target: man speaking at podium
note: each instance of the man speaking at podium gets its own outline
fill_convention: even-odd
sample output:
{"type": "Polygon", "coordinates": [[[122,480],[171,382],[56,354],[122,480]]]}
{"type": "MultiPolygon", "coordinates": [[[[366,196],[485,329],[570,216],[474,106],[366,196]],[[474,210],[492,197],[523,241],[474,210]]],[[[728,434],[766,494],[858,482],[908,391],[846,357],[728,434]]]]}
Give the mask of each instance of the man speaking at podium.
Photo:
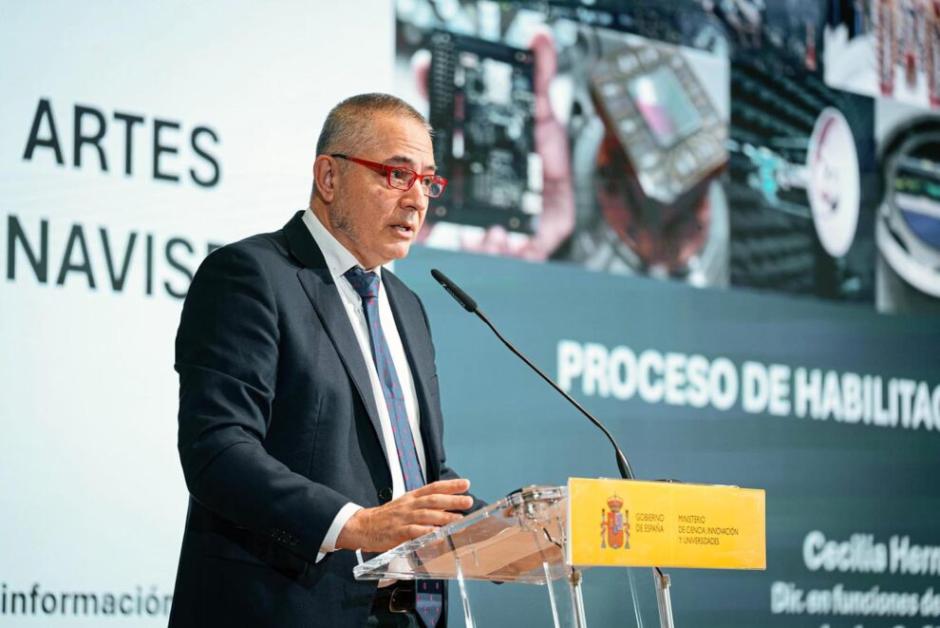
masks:
{"type": "Polygon", "coordinates": [[[190,499],[169,626],[181,627],[446,626],[443,583],[427,581],[382,586],[353,580],[356,551],[381,552],[458,519],[475,501],[465,494],[470,485],[445,465],[438,383],[428,322],[420,299],[382,265],[406,255],[424,220],[429,200],[443,193],[447,181],[436,173],[428,123],[418,112],[395,96],[368,93],[344,100],[329,113],[318,140],[311,202],[279,231],[254,236],[212,252],[197,272],[184,305],[176,343],[176,369],[180,376],[179,451],[190,499]]]}

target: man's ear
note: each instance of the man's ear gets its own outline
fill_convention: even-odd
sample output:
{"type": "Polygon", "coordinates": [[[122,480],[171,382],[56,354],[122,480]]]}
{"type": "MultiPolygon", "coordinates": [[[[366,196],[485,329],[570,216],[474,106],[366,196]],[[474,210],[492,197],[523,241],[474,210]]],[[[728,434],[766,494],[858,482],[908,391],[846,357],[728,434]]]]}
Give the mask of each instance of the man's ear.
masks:
{"type": "Polygon", "coordinates": [[[336,160],[326,155],[319,155],[316,159],[313,165],[313,173],[315,189],[324,202],[331,203],[335,195],[337,171],[337,164],[336,160]]]}

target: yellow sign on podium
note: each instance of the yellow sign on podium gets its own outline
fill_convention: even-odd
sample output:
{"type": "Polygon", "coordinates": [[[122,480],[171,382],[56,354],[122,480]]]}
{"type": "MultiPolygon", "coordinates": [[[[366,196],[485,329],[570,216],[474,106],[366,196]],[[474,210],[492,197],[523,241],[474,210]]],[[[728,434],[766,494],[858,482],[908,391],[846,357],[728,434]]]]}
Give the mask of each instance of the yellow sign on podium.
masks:
{"type": "Polygon", "coordinates": [[[570,478],[568,484],[568,556],[571,564],[577,566],[641,566],[732,569],[766,569],[765,494],[764,490],[722,486],[624,480],[570,478]]]}

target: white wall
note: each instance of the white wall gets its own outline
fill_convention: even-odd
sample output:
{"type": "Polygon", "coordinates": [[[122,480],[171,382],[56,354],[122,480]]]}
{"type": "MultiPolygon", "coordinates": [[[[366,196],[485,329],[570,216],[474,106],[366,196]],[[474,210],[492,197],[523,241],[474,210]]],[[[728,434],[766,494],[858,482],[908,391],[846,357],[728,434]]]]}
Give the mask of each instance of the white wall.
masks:
{"type": "MultiPolygon", "coordinates": [[[[173,343],[181,302],[189,277],[169,261],[193,271],[210,245],[281,227],[295,210],[305,206],[317,133],[327,110],[341,98],[361,91],[391,91],[393,24],[391,3],[239,2],[2,2],[0,24],[0,361],[0,624],[8,627],[46,625],[101,625],[105,593],[128,594],[109,621],[123,625],[166,625],[165,614],[147,615],[146,598],[154,586],[159,598],[172,592],[187,497],[175,450],[177,385],[173,365],[173,343]],[[74,106],[95,108],[107,123],[100,143],[109,169],[103,173],[95,146],[85,145],[78,168],[73,161],[74,106]],[[53,148],[37,146],[28,160],[23,157],[41,98],[49,102],[65,164],[58,165],[53,148]],[[38,279],[12,226],[20,228],[37,256],[43,220],[48,225],[47,278],[38,279]],[[160,142],[173,150],[160,156],[160,172],[181,175],[178,183],[153,178],[153,145],[156,119],[181,125],[160,130],[160,142]],[[62,593],[97,593],[100,615],[74,616],[75,600],[68,597],[62,614],[62,593]],[[191,133],[200,125],[212,130],[197,133],[196,145],[219,164],[220,182],[207,188],[194,183],[188,169],[205,182],[215,170],[191,145],[191,133]],[[133,126],[132,175],[125,175],[125,126],[114,113],[144,117],[133,126]],[[110,278],[101,228],[107,233],[115,275],[129,256],[126,283],[118,290],[110,278]],[[85,270],[66,269],[61,286],[58,281],[69,240],[73,267],[87,265],[81,244],[84,239],[94,290],[85,270]],[[13,592],[26,591],[27,616],[12,614],[13,592]]],[[[86,113],[82,130],[93,136],[98,120],[86,113]]],[[[37,136],[50,140],[49,116],[44,117],[37,136]]]]}

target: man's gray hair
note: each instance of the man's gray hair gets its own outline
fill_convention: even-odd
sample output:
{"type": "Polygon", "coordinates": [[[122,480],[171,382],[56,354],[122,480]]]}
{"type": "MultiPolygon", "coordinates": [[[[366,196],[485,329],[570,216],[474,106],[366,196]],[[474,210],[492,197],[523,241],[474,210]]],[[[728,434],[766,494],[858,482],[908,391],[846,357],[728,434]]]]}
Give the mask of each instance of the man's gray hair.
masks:
{"type": "Polygon", "coordinates": [[[426,118],[407,102],[393,95],[382,93],[367,93],[350,97],[337,104],[329,113],[324,123],[316,145],[316,154],[321,155],[346,150],[350,150],[369,143],[372,138],[373,129],[371,122],[376,115],[385,114],[409,118],[420,123],[431,133],[432,129],[426,118]]]}

